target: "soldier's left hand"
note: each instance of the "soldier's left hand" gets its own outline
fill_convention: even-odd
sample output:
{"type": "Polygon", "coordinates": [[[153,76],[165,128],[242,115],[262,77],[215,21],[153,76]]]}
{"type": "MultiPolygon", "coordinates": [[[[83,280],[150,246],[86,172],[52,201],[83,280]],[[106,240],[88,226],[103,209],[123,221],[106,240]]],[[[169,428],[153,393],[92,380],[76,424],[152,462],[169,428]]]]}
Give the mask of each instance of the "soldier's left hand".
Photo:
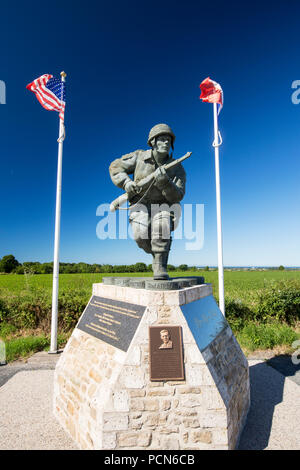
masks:
{"type": "Polygon", "coordinates": [[[162,187],[168,183],[170,179],[165,169],[166,168],[160,167],[155,171],[155,173],[154,175],[156,184],[158,187],[162,187]]]}

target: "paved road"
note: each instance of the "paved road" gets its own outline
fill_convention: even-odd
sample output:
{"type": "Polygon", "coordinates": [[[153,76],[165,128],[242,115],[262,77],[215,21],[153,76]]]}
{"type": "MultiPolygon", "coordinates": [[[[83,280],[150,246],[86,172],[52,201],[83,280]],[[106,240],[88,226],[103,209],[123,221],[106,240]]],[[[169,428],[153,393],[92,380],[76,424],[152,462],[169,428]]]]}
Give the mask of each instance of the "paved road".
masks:
{"type": "Polygon", "coordinates": [[[19,372],[23,371],[46,370],[54,370],[61,353],[64,351],[60,350],[58,354],[49,354],[43,351],[35,354],[26,361],[22,360],[13,362],[3,366],[0,366],[0,388],[10,379],[19,372]]]}
{"type": "Polygon", "coordinates": [[[60,355],[52,355],[42,352],[31,357],[27,362],[17,362],[0,367],[0,449],[15,450],[73,450],[78,448],[61,427],[54,417],[52,410],[53,376],[56,363],[60,355]]]}
{"type": "MultiPolygon", "coordinates": [[[[52,355],[42,352],[31,357],[27,363],[20,362],[0,367],[0,449],[42,449],[65,450],[78,449],[74,443],[60,426],[54,417],[52,411],[53,376],[56,363],[60,355],[52,355]]],[[[300,408],[299,365],[295,367],[289,356],[280,356],[266,362],[259,360],[249,360],[250,370],[251,398],[251,406],[246,424],[240,440],[239,450],[300,450],[300,408]]]]}
{"type": "Polygon", "coordinates": [[[47,370],[54,370],[55,368],[55,364],[35,364],[31,365],[29,364],[20,363],[12,365],[2,366],[1,365],[0,372],[0,388],[16,374],[19,372],[24,371],[47,370]]]}
{"type": "Polygon", "coordinates": [[[239,445],[239,450],[300,450],[300,386],[294,381],[295,376],[289,376],[290,365],[285,362],[288,367],[284,370],[282,361],[272,361],[272,366],[269,365],[271,361],[265,362],[261,361],[249,360],[250,370],[251,405],[246,424],[241,437],[239,445]],[[285,376],[277,370],[279,366],[285,372],[285,376]]]}
{"type": "Polygon", "coordinates": [[[296,384],[300,385],[300,363],[299,358],[295,357],[293,363],[292,357],[287,355],[281,355],[273,358],[268,361],[267,364],[272,367],[279,372],[296,383],[296,384]],[[294,364],[294,362],[299,362],[298,364],[294,364]]]}

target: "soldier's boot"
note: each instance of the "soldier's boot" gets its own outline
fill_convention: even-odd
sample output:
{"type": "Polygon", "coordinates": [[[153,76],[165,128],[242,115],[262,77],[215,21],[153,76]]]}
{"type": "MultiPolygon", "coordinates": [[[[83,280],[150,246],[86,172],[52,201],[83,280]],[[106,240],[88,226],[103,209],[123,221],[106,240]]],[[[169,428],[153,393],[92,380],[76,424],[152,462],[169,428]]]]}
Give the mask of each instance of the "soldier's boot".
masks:
{"type": "Polygon", "coordinates": [[[152,265],[153,273],[153,279],[156,280],[168,280],[169,278],[167,271],[167,264],[168,260],[169,252],[154,252],[153,255],[153,261],[152,265]]]}

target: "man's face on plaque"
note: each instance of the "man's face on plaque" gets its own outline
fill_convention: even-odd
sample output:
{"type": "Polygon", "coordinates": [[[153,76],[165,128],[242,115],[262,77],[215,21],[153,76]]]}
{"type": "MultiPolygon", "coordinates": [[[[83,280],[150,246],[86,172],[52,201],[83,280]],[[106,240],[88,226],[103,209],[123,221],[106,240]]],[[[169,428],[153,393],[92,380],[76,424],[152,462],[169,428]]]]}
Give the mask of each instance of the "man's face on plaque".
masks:
{"type": "Polygon", "coordinates": [[[158,153],[164,155],[168,155],[170,151],[172,140],[171,136],[167,134],[164,134],[160,135],[155,139],[154,148],[157,152],[158,153]]]}
{"type": "Polygon", "coordinates": [[[169,334],[166,330],[166,332],[161,332],[161,334],[160,335],[162,340],[164,344],[167,344],[169,341],[169,334]]]}

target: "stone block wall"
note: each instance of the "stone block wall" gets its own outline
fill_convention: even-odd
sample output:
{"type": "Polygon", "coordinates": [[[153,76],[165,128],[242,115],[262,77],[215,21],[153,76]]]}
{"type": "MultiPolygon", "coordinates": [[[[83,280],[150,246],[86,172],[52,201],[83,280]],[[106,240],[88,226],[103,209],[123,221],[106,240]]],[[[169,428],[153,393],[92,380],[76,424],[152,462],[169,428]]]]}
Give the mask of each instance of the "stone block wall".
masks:
{"type": "Polygon", "coordinates": [[[204,351],[200,350],[179,307],[212,294],[211,285],[196,286],[178,291],[157,292],[131,288],[94,284],[93,295],[148,306],[127,352],[122,351],[78,329],[74,331],[55,370],[54,412],[59,421],[82,449],[163,449],[167,450],[234,449],[246,418],[250,401],[248,364],[228,324],[204,351]],[[160,325],[180,325],[182,329],[185,373],[185,381],[150,382],[148,327],[160,325]]]}

